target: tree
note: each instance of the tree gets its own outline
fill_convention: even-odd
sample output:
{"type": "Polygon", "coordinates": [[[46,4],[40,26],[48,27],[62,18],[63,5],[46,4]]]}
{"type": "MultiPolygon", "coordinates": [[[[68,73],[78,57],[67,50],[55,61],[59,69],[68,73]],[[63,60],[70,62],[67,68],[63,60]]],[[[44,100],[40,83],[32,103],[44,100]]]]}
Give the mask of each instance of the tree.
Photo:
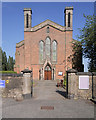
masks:
{"type": "Polygon", "coordinates": [[[72,65],[72,68],[77,70],[79,72],[83,72],[84,71],[84,67],[82,63],[82,47],[81,42],[77,41],[73,39],[72,43],[73,51],[72,65]]]}
{"type": "Polygon", "coordinates": [[[2,70],[6,71],[7,69],[7,59],[6,52],[2,50],[1,46],[0,49],[0,72],[2,70]]]}
{"type": "Polygon", "coordinates": [[[80,41],[81,39],[82,48],[84,57],[89,59],[89,68],[88,66],[89,71],[94,72],[92,71],[96,71],[96,16],[92,15],[94,16],[85,16],[84,14],[84,16],[86,20],[86,21],[85,25],[83,29],[80,29],[80,36],[78,37],[80,41]]]}
{"type": "Polygon", "coordinates": [[[0,72],[2,70],[6,71],[7,69],[7,59],[6,52],[3,51],[1,47],[0,48],[0,72]]]}
{"type": "Polygon", "coordinates": [[[7,59],[6,52],[2,50],[1,46],[0,48],[0,71],[3,71],[1,70],[5,71],[9,70],[13,71],[14,69],[15,60],[13,59],[14,58],[9,56],[8,61],[7,59]]]}
{"type": "Polygon", "coordinates": [[[0,71],[2,71],[2,50],[0,46],[0,71]]]}
{"type": "Polygon", "coordinates": [[[14,69],[15,60],[13,59],[14,58],[9,56],[7,66],[8,70],[9,70],[13,71],[14,69]]]}
{"type": "Polygon", "coordinates": [[[7,60],[6,53],[4,51],[2,54],[2,70],[6,71],[7,69],[7,60]]]}

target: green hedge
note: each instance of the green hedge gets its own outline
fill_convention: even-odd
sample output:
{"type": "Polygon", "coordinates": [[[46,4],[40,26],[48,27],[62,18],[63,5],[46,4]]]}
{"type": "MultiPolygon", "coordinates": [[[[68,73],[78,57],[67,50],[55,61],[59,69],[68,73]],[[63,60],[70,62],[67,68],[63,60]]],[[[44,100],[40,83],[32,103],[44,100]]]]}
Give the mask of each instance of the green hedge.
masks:
{"type": "Polygon", "coordinates": [[[17,72],[11,71],[0,71],[0,73],[15,73],[17,72]]]}
{"type": "Polygon", "coordinates": [[[66,75],[65,73],[64,78],[63,84],[66,88],[66,84],[67,78],[66,80],[66,75]]]}

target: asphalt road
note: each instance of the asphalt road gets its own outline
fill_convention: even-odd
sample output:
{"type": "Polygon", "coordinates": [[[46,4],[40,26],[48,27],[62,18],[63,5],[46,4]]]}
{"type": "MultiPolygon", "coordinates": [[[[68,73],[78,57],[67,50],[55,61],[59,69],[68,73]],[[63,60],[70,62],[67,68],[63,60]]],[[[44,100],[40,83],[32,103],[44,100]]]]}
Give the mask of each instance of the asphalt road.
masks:
{"type": "Polygon", "coordinates": [[[37,86],[33,89],[34,91],[33,98],[29,99],[26,99],[22,101],[18,101],[18,102],[13,99],[9,98],[3,98],[2,103],[3,103],[2,110],[2,117],[5,118],[94,118],[94,105],[91,101],[87,100],[76,100],[70,99],[70,100],[65,98],[65,90],[62,88],[57,88],[56,86],[56,82],[48,81],[44,81],[46,82],[39,82],[37,86]],[[47,108],[43,109],[40,108],[43,106],[47,106],[47,108]],[[50,106],[54,108],[55,109],[48,109],[50,106]]]}

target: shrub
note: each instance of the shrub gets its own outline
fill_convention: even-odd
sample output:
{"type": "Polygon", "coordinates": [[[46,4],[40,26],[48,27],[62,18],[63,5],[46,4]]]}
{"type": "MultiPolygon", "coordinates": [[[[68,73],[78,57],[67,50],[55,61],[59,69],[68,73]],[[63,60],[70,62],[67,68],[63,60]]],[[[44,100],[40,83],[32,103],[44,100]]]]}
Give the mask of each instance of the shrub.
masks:
{"type": "Polygon", "coordinates": [[[66,80],[66,75],[65,73],[64,78],[63,84],[66,88],[66,84],[67,78],[66,80]]]}

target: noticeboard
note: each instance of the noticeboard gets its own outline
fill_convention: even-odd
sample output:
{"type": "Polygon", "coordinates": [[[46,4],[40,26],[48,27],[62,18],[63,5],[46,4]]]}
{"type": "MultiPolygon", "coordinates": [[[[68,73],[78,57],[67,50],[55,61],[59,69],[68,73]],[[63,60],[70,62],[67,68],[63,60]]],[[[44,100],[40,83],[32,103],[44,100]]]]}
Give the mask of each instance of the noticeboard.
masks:
{"type": "Polygon", "coordinates": [[[89,89],[89,76],[79,76],[79,89],[89,89]]]}
{"type": "Polygon", "coordinates": [[[63,75],[63,72],[58,72],[58,75],[61,76],[63,75]]]}

